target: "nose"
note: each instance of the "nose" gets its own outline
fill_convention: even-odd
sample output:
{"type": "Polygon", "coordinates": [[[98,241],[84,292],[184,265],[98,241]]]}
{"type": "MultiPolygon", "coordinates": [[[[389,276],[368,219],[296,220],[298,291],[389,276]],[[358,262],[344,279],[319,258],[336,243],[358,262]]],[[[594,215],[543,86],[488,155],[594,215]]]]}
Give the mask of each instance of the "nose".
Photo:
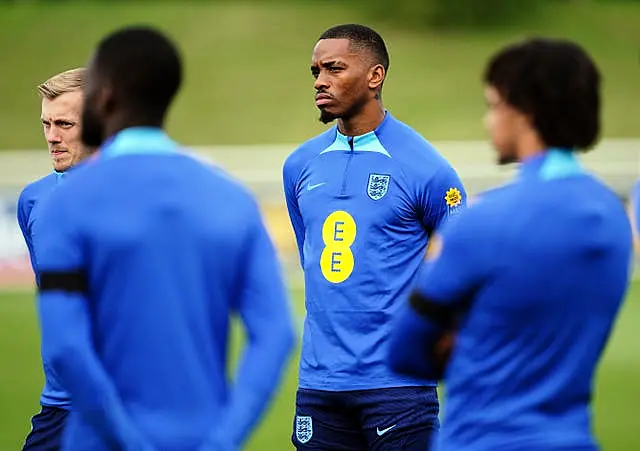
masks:
{"type": "Polygon", "coordinates": [[[314,89],[318,92],[327,90],[329,88],[329,84],[326,77],[323,76],[321,72],[316,79],[314,85],[314,89]]]}
{"type": "Polygon", "coordinates": [[[45,130],[45,137],[48,143],[52,143],[53,144],[58,143],[62,141],[58,128],[54,125],[51,126],[45,130]]]}

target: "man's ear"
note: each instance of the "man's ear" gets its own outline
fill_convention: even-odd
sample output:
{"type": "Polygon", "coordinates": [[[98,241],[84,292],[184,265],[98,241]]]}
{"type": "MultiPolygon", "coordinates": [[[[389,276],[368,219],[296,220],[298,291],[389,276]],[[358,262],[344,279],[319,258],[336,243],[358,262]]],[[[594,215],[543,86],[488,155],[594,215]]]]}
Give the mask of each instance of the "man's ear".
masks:
{"type": "Polygon", "coordinates": [[[96,98],[96,102],[95,109],[99,112],[101,116],[109,115],[114,111],[116,103],[116,94],[114,90],[111,85],[105,85],[100,91],[96,98]]]}
{"type": "Polygon", "coordinates": [[[386,76],[386,72],[384,68],[381,64],[377,64],[370,69],[369,74],[369,81],[368,85],[370,89],[374,90],[379,89],[382,85],[386,76]]]}

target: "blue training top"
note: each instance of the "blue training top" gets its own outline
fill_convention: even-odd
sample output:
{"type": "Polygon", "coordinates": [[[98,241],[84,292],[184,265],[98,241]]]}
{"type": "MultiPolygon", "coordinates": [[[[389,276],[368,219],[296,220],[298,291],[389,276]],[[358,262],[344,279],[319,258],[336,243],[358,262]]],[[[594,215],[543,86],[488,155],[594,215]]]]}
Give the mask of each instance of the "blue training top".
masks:
{"type": "MultiPolygon", "coordinates": [[[[631,261],[631,229],[621,201],[615,193],[584,170],[571,151],[552,149],[523,162],[518,180],[484,195],[455,221],[441,230],[441,249],[425,267],[417,286],[424,303],[413,307],[424,313],[424,329],[435,330],[449,311],[457,318],[455,346],[446,373],[447,400],[436,448],[441,451],[528,450],[533,451],[555,449],[590,450],[598,449],[592,431],[590,406],[594,375],[628,287],[631,261]]],[[[400,337],[390,351],[394,366],[410,368],[410,350],[415,362],[420,362],[423,343],[408,316],[396,332],[400,337]]]]}
{"type": "MultiPolygon", "coordinates": [[[[17,220],[27,246],[32,267],[35,275],[36,285],[39,284],[36,255],[34,248],[34,242],[37,235],[37,229],[44,227],[58,227],[54,224],[42,224],[38,211],[39,207],[62,180],[66,173],[54,172],[42,178],[27,185],[20,194],[17,207],[17,220]]],[[[71,397],[62,387],[48,362],[47,356],[43,354],[42,361],[45,378],[45,382],[40,399],[40,404],[44,406],[51,406],[68,410],[71,405],[71,397]]]]}
{"type": "Polygon", "coordinates": [[[421,135],[387,113],[383,121],[373,132],[351,138],[341,134],[336,126],[303,144],[286,159],[283,170],[284,190],[305,276],[306,313],[298,383],[303,388],[339,391],[421,385],[435,385],[435,381],[397,375],[391,372],[385,362],[387,339],[399,306],[407,296],[424,255],[430,234],[450,216],[465,206],[466,196],[461,181],[452,167],[421,135]]]}
{"type": "Polygon", "coordinates": [[[121,449],[238,449],[263,412],[276,387],[293,342],[294,335],[286,291],[274,249],[262,221],[258,207],[251,194],[219,169],[207,166],[184,153],[158,128],[132,128],[122,131],[101,148],[99,158],[87,164],[53,192],[41,212],[43,222],[56,225],[55,230],[41,230],[36,249],[40,282],[39,306],[44,348],[54,369],[73,399],[73,408],[65,429],[64,449],[101,451],[127,444],[121,449]],[[237,312],[247,329],[247,344],[233,386],[227,380],[229,316],[237,312]]]}

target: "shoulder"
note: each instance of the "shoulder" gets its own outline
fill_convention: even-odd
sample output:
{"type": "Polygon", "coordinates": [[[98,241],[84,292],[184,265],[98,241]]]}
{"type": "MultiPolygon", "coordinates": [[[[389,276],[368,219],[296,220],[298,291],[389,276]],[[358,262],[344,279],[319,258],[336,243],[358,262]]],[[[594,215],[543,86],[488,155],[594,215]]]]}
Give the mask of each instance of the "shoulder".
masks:
{"type": "MultiPolygon", "coordinates": [[[[172,161],[163,163],[162,171],[166,175],[168,166],[172,167],[170,178],[177,188],[190,192],[194,201],[203,205],[213,214],[219,214],[227,220],[253,216],[259,209],[254,195],[248,187],[215,162],[200,156],[187,148],[181,148],[172,161]]],[[[78,170],[54,191],[55,203],[63,208],[72,208],[79,212],[86,209],[95,202],[95,198],[102,198],[109,189],[109,185],[123,174],[119,173],[128,165],[124,160],[117,158],[95,160],[78,170]]],[[[145,178],[146,183],[153,183],[151,179],[145,178]]],[[[133,185],[128,184],[130,190],[133,185]]]]}
{"type": "Polygon", "coordinates": [[[187,147],[181,147],[174,157],[178,160],[171,163],[174,168],[180,171],[180,179],[187,181],[196,187],[196,189],[211,193],[222,197],[227,205],[232,204],[238,208],[238,202],[251,205],[255,204],[255,197],[253,193],[246,184],[225,169],[216,161],[212,158],[202,155],[187,147]]]}
{"type": "Polygon", "coordinates": [[[28,215],[36,203],[44,197],[48,196],[56,185],[58,175],[55,173],[51,173],[25,186],[21,192],[18,199],[18,213],[24,215],[24,214],[28,215]]]}
{"type": "MultiPolygon", "coordinates": [[[[593,189],[601,193],[602,196],[611,199],[616,199],[616,201],[620,201],[620,195],[608,184],[598,176],[590,172],[586,172],[583,177],[588,180],[593,187],[593,189]]],[[[633,190],[637,196],[640,195],[640,182],[637,182],[633,188],[633,190]]]]}
{"type": "Polygon", "coordinates": [[[439,174],[456,173],[448,161],[435,147],[430,141],[410,126],[390,115],[378,134],[378,138],[383,146],[390,154],[393,160],[398,161],[406,171],[423,178],[429,179],[439,174]]]}
{"type": "Polygon", "coordinates": [[[455,221],[451,221],[444,226],[444,230],[452,229],[450,233],[460,233],[468,235],[470,239],[477,239],[482,236],[482,241],[486,241],[493,236],[499,236],[503,233],[507,218],[511,217],[524,202],[520,193],[523,188],[516,183],[509,183],[478,193],[468,200],[466,208],[459,212],[455,221]]]}
{"type": "Polygon", "coordinates": [[[517,197],[519,188],[516,181],[509,181],[509,182],[484,190],[475,194],[468,199],[468,206],[471,207],[481,203],[488,204],[490,205],[495,203],[497,206],[512,197],[517,197]]]}
{"type": "Polygon", "coordinates": [[[326,149],[336,140],[336,125],[326,131],[306,141],[296,148],[285,160],[283,167],[284,173],[292,175],[300,171],[306,164],[309,161],[326,149]]]}
{"type": "Polygon", "coordinates": [[[183,149],[180,155],[191,165],[194,172],[199,174],[203,180],[208,182],[211,190],[219,195],[223,196],[227,204],[233,204],[236,210],[242,207],[252,210],[258,210],[257,201],[253,193],[248,186],[225,169],[212,159],[200,156],[194,152],[183,149]]]}
{"type": "Polygon", "coordinates": [[[25,186],[20,195],[20,198],[24,200],[24,201],[35,200],[43,194],[41,193],[48,191],[54,186],[55,186],[57,175],[56,173],[51,173],[25,186]]]}
{"type": "Polygon", "coordinates": [[[218,217],[220,221],[227,225],[238,234],[249,233],[263,223],[262,211],[257,198],[247,185],[219,165],[211,161],[204,161],[192,158],[191,161],[199,168],[195,170],[201,175],[197,177],[199,186],[198,190],[206,197],[210,199],[209,211],[218,217]]]}
{"type": "MultiPolygon", "coordinates": [[[[588,184],[590,185],[585,191],[585,195],[589,197],[589,199],[597,199],[601,202],[602,208],[610,212],[611,215],[616,214],[622,214],[627,218],[627,213],[623,197],[602,180],[593,174],[587,173],[588,184]]],[[[640,200],[640,185],[636,184],[634,188],[635,195],[632,195],[631,200],[637,205],[640,200]]]]}

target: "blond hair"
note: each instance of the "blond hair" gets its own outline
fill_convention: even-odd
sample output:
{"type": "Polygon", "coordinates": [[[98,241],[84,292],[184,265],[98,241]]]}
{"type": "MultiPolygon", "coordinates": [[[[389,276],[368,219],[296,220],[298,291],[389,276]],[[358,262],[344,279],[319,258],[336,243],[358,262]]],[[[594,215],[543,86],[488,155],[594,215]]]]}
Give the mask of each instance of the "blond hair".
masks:
{"type": "Polygon", "coordinates": [[[53,100],[59,96],[66,93],[78,90],[83,89],[86,81],[86,69],[82,67],[68,70],[53,76],[41,84],[37,86],[39,96],[43,99],[53,100]]]}

